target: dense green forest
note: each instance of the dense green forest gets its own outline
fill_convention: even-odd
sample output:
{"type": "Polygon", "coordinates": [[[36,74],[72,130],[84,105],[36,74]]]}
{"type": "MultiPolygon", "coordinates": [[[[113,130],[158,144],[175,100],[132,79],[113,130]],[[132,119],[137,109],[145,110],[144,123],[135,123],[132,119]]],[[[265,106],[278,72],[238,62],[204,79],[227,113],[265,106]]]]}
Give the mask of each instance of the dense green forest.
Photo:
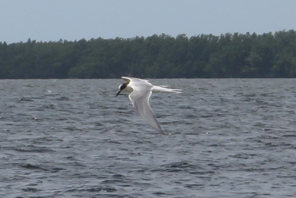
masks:
{"type": "Polygon", "coordinates": [[[287,78],[296,77],[296,31],[292,30],[289,31],[280,31],[273,33],[267,33],[259,35],[255,33],[249,34],[229,33],[218,36],[212,35],[199,35],[188,38],[187,36],[182,34],[175,37],[164,34],[145,37],[138,37],[127,39],[120,38],[110,39],[97,38],[88,40],[82,39],[78,41],[72,41],[62,40],[54,42],[38,42],[30,39],[26,42],[8,44],[0,41],[0,79],[57,78],[118,78],[125,75],[147,78],[250,78],[283,77],[287,78]]]}

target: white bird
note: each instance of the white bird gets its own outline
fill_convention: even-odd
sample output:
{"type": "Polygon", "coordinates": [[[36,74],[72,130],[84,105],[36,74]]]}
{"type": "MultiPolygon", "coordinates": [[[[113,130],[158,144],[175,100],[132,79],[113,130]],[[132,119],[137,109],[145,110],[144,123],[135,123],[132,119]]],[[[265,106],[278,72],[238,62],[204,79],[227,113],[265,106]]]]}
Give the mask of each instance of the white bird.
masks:
{"type": "Polygon", "coordinates": [[[164,133],[156,119],[153,113],[149,103],[149,99],[153,91],[154,92],[160,92],[177,93],[181,93],[181,89],[172,89],[161,86],[157,86],[153,85],[147,80],[140,79],[138,78],[126,77],[122,77],[126,82],[121,84],[118,89],[119,89],[118,93],[115,95],[118,96],[121,92],[121,91],[130,93],[129,96],[128,96],[132,104],[136,109],[138,112],[142,117],[152,128],[161,133],[164,134],[164,133]]]}

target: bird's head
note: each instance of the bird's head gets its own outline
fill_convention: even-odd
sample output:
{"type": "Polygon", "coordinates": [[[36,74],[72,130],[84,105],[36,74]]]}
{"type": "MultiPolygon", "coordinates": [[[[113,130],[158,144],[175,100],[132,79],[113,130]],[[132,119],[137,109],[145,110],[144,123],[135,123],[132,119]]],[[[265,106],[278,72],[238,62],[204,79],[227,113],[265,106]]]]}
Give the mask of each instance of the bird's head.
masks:
{"type": "Polygon", "coordinates": [[[124,82],[126,83],[121,83],[123,84],[119,85],[118,90],[119,90],[116,95],[116,97],[120,94],[122,90],[123,90],[127,87],[128,83],[129,82],[124,82]]]}

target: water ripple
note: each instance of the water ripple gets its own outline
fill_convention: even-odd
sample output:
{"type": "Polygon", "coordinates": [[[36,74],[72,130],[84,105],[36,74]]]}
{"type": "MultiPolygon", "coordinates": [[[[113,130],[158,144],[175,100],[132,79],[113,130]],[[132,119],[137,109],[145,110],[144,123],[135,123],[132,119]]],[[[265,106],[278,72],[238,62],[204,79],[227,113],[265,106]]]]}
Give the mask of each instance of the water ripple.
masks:
{"type": "Polygon", "coordinates": [[[183,94],[152,94],[151,105],[162,127],[169,135],[163,136],[152,129],[135,113],[126,95],[114,97],[121,80],[110,80],[0,80],[6,89],[1,89],[0,132],[0,167],[1,171],[0,182],[1,188],[0,197],[145,197],[170,197],[181,198],[203,197],[207,198],[222,197],[296,197],[295,165],[296,133],[295,110],[296,100],[295,79],[154,79],[151,83],[172,85],[183,90],[183,94]]]}

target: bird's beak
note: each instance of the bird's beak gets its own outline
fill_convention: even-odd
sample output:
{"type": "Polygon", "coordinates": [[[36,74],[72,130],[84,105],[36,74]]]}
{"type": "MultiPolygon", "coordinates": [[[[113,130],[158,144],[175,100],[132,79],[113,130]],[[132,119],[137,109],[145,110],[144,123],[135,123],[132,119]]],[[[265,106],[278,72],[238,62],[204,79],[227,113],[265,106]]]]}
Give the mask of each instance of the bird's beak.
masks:
{"type": "Polygon", "coordinates": [[[116,97],[120,94],[121,90],[120,89],[116,95],[116,97]]]}

